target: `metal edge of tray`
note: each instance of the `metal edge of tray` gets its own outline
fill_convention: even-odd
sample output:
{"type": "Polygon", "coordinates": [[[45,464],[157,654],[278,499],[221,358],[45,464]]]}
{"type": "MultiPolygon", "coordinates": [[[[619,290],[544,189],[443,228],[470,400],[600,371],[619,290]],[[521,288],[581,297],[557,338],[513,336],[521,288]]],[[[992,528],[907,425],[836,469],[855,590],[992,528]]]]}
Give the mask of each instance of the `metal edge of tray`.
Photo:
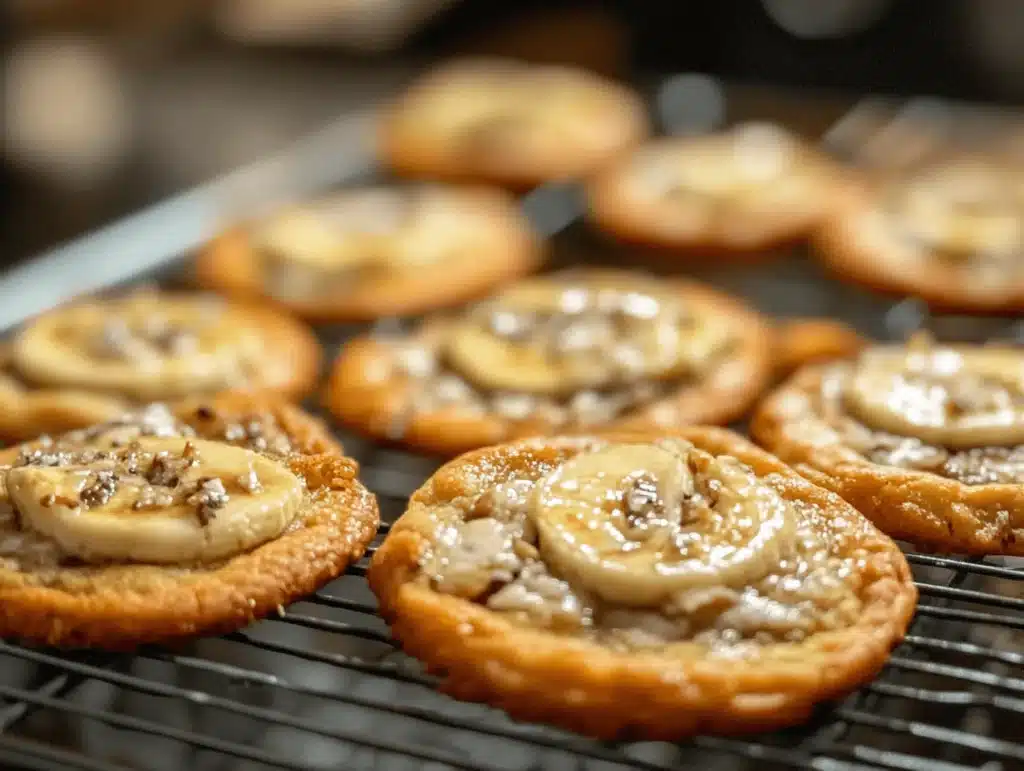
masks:
{"type": "Polygon", "coordinates": [[[10,269],[5,275],[0,274],[0,331],[8,330],[22,321],[78,296],[119,284],[172,262],[208,241],[231,214],[249,216],[278,203],[316,193],[367,172],[375,166],[374,137],[375,107],[345,114],[319,130],[300,139],[274,155],[228,173],[70,241],[10,269]]]}

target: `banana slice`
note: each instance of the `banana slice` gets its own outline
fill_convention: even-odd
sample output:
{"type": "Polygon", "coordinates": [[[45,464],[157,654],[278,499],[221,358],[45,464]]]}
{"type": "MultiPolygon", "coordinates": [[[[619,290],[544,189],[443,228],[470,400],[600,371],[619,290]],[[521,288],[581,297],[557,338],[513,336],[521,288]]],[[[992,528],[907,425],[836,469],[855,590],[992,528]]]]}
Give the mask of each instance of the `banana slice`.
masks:
{"type": "Polygon", "coordinates": [[[55,386],[123,394],[143,403],[227,388],[245,382],[251,364],[262,351],[263,339],[233,311],[206,297],[184,295],[166,299],[145,294],[106,303],[84,303],[41,316],[15,339],[13,354],[17,369],[30,380],[55,386]]]}
{"type": "Polygon", "coordinates": [[[645,286],[613,288],[590,286],[568,287],[543,280],[521,284],[455,324],[446,352],[455,369],[485,388],[553,395],[561,395],[643,379],[663,379],[688,371],[700,372],[713,353],[727,343],[729,333],[722,325],[685,314],[677,301],[645,286]]]}
{"type": "Polygon", "coordinates": [[[1000,188],[995,180],[989,180],[989,185],[958,185],[955,180],[947,180],[944,185],[941,180],[937,187],[923,185],[906,191],[900,205],[904,225],[917,240],[941,248],[950,255],[968,257],[979,255],[994,257],[1010,257],[1018,253],[1024,243],[1024,229],[1014,203],[1008,199],[1008,191],[1000,188]]]}
{"type": "Polygon", "coordinates": [[[211,562],[251,549],[281,534],[295,518],[304,498],[304,483],[286,468],[264,456],[237,447],[199,439],[143,437],[136,444],[98,456],[73,458],[64,466],[19,466],[6,470],[5,483],[11,500],[20,513],[23,526],[51,538],[67,553],[89,562],[109,560],[160,563],[211,562]]]}
{"type": "Polygon", "coordinates": [[[615,445],[575,457],[550,474],[536,487],[529,514],[538,531],[541,554],[546,562],[567,578],[607,601],[632,606],[655,606],[688,589],[718,586],[738,588],[771,572],[791,547],[795,534],[795,521],[789,506],[772,487],[758,483],[753,473],[729,457],[713,458],[680,441],[672,443],[615,445]],[[694,461],[698,471],[692,471],[687,457],[694,461]]]}
{"type": "Polygon", "coordinates": [[[401,189],[371,188],[330,197],[309,206],[290,209],[271,218],[254,233],[256,242],[269,254],[292,265],[332,272],[350,269],[387,260],[393,239],[409,216],[411,205],[410,197],[401,189]]]}
{"type": "Polygon", "coordinates": [[[1018,350],[993,348],[961,349],[940,347],[927,349],[879,348],[864,353],[843,396],[850,413],[870,427],[902,436],[914,437],[928,444],[957,449],[991,446],[1009,446],[1024,443],[1024,360],[1018,350]]]}

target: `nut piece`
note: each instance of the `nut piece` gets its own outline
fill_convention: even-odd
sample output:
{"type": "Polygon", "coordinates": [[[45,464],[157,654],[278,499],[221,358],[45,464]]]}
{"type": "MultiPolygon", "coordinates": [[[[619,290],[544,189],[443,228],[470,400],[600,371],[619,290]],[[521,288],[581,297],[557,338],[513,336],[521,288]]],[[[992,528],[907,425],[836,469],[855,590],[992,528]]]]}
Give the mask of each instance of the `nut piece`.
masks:
{"type": "Polygon", "coordinates": [[[216,477],[199,479],[197,491],[187,499],[188,504],[196,506],[197,518],[203,526],[207,525],[216,515],[216,511],[226,505],[230,499],[222,480],[216,477]]]}

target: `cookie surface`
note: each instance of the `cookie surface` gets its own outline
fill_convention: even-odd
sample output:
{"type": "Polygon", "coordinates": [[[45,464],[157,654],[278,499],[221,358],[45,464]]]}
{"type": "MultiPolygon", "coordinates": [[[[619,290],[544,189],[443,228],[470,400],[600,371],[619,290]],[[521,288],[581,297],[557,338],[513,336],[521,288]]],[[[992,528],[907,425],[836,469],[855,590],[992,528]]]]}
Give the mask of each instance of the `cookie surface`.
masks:
{"type": "Polygon", "coordinates": [[[590,216],[599,227],[626,241],[670,249],[750,252],[797,240],[809,234],[824,219],[839,191],[841,176],[836,166],[808,145],[772,125],[746,124],[722,133],[704,136],[655,139],[618,158],[594,178],[588,188],[590,216]]]}
{"type": "Polygon", "coordinates": [[[179,415],[157,405],[114,422],[6,451],[0,469],[0,636],[57,646],[120,649],[236,630],[309,593],[341,574],[366,549],[379,522],[375,499],[357,482],[357,465],[337,452],[314,421],[300,418],[296,409],[242,396],[224,397],[211,404],[180,405],[179,415]]]}
{"type": "Polygon", "coordinates": [[[1024,555],[1024,354],[1013,348],[938,345],[916,340],[908,346],[882,346],[867,350],[856,360],[804,368],[765,400],[754,416],[751,428],[754,439],[816,483],[841,495],[890,535],[927,548],[956,553],[1024,555]]]}
{"type": "Polygon", "coordinates": [[[591,73],[564,67],[532,65],[501,59],[472,59],[450,63],[416,81],[386,112],[379,127],[382,160],[401,174],[424,178],[487,182],[524,189],[548,181],[574,178],[589,172],[625,148],[641,140],[648,132],[645,107],[639,97],[628,89],[591,73]]]}
{"type": "Polygon", "coordinates": [[[914,296],[939,309],[983,313],[1004,313],[1024,310],[1024,170],[989,159],[955,156],[945,158],[848,188],[815,237],[816,252],[825,265],[842,278],[889,294],[914,296]]]}
{"type": "Polygon", "coordinates": [[[280,211],[264,219],[224,232],[198,257],[195,274],[201,286],[244,298],[267,298],[305,318],[317,321],[357,321],[416,313],[471,300],[504,281],[523,275],[539,265],[543,246],[510,196],[500,191],[474,187],[448,187],[412,184],[349,190],[280,211]]]}
{"type": "Polygon", "coordinates": [[[114,417],[140,404],[238,388],[279,394],[293,399],[303,395],[313,386],[319,368],[321,348],[310,330],[286,314],[254,305],[233,303],[208,295],[143,291],[121,297],[81,301],[49,312],[25,324],[0,351],[0,436],[16,440],[91,425],[114,417]]]}
{"type": "Polygon", "coordinates": [[[404,649],[443,677],[443,689],[457,698],[491,703],[519,719],[542,721],[602,738],[673,739],[697,733],[733,733],[776,728],[806,720],[815,704],[840,697],[874,677],[906,630],[917,596],[902,552],[851,507],[739,437],[721,429],[690,428],[676,434],[531,440],[471,452],[441,468],[417,493],[374,557],[368,576],[383,613],[404,649]]]}
{"type": "Polygon", "coordinates": [[[345,344],[336,360],[327,390],[327,407],[340,422],[372,437],[446,456],[517,437],[578,430],[633,429],[700,423],[725,423],[743,414],[769,382],[771,332],[758,314],[734,298],[689,281],[656,279],[643,274],[606,270],[579,270],[525,280],[479,304],[451,316],[430,319],[409,332],[390,337],[365,336],[345,344]]]}

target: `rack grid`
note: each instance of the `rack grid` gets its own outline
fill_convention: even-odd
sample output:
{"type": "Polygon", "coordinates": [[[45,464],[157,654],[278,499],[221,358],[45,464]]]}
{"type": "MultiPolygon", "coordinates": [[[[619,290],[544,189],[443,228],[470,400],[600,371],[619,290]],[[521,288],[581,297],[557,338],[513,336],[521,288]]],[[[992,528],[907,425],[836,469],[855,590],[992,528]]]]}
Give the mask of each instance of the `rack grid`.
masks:
{"type": "MultiPolygon", "coordinates": [[[[517,723],[489,707],[458,702],[436,693],[436,681],[395,648],[363,578],[375,546],[342,578],[276,616],[223,638],[199,640],[176,650],[145,649],[131,655],[96,652],[67,653],[0,642],[0,769],[108,771],[182,769],[229,771],[252,768],[361,771],[564,771],[659,771],[698,767],[759,771],[774,769],[932,771],[1014,771],[1024,766],[1024,561],[1004,558],[969,559],[908,551],[922,599],[910,632],[877,679],[837,705],[823,706],[805,726],[770,734],[730,738],[701,737],[683,744],[592,741],[551,728],[517,723]]],[[[798,256],[765,272],[745,274],[738,289],[775,305],[781,281],[793,287],[825,287],[814,301],[831,303],[841,315],[874,335],[897,336],[930,321],[911,302],[891,306],[825,282],[798,256]]],[[[362,479],[379,498],[384,522],[394,522],[408,497],[438,464],[432,460],[342,436],[346,449],[362,463],[362,479]]],[[[527,212],[568,251],[605,249],[582,235],[571,190],[541,190],[526,199],[527,212]]],[[[981,334],[1020,334],[1012,320],[985,322],[981,334]]],[[[663,84],[656,103],[671,106],[672,88],[663,84]]],[[[346,334],[336,331],[324,340],[335,346],[346,334]]],[[[385,523],[374,545],[388,533],[385,523]]]]}

